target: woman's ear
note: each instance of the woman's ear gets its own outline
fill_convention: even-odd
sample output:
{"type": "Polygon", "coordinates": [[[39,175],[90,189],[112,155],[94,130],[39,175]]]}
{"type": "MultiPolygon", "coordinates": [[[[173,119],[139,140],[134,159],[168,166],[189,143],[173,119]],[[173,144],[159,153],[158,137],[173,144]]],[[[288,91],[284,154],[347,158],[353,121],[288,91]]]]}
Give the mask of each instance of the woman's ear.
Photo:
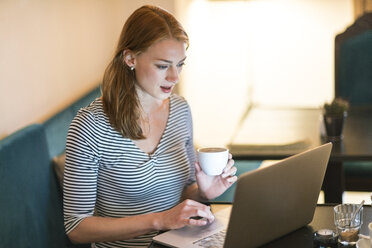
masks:
{"type": "Polygon", "coordinates": [[[133,68],[135,67],[135,55],[131,50],[127,49],[123,51],[123,55],[124,61],[128,66],[128,67],[133,68]]]}

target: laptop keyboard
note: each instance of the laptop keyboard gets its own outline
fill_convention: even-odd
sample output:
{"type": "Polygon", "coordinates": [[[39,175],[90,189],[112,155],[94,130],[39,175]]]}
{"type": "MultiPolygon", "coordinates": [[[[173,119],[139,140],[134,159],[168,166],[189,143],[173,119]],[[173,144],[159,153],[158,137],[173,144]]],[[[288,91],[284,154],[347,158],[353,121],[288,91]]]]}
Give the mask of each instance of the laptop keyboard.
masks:
{"type": "Polygon", "coordinates": [[[221,230],[221,231],[211,235],[199,240],[194,242],[194,244],[196,244],[200,246],[200,247],[211,248],[223,248],[223,246],[226,234],[226,230],[221,230]]]}

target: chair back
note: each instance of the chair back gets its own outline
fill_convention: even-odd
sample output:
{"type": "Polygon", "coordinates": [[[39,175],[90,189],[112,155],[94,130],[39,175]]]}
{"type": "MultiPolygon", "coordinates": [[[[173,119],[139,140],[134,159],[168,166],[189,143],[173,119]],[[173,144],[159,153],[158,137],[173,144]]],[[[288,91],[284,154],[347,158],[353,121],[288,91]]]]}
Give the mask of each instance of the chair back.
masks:
{"type": "Polygon", "coordinates": [[[338,34],[335,39],[335,96],[343,98],[349,101],[350,105],[372,105],[372,11],[371,13],[367,13],[360,17],[342,33],[338,34]]]}

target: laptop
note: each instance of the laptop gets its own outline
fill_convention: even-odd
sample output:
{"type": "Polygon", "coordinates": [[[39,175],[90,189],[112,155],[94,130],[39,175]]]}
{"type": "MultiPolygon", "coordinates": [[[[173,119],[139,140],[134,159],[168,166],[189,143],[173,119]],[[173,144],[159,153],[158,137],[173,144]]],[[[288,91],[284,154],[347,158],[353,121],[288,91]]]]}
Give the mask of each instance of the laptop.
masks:
{"type": "Polygon", "coordinates": [[[238,179],[234,199],[230,215],[222,211],[215,213],[215,222],[202,227],[188,226],[178,229],[168,231],[154,237],[154,242],[170,247],[190,248],[195,247],[211,247],[240,248],[258,247],[285,235],[306,225],[312,221],[331,151],[332,147],[331,142],[287,158],[266,167],[244,173],[238,179]]]}

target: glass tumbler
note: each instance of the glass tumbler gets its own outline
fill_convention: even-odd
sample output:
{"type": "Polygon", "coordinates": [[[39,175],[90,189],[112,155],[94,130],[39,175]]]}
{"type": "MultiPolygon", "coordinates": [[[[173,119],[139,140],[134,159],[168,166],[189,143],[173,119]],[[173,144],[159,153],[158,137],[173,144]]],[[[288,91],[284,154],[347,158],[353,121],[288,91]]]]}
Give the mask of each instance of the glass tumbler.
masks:
{"type": "Polygon", "coordinates": [[[334,207],[334,220],[337,230],[338,238],[338,242],[344,245],[355,245],[359,239],[358,235],[363,221],[362,216],[363,218],[363,207],[357,212],[356,212],[360,204],[340,204],[334,207]],[[354,219],[351,218],[355,215],[354,219]]]}

